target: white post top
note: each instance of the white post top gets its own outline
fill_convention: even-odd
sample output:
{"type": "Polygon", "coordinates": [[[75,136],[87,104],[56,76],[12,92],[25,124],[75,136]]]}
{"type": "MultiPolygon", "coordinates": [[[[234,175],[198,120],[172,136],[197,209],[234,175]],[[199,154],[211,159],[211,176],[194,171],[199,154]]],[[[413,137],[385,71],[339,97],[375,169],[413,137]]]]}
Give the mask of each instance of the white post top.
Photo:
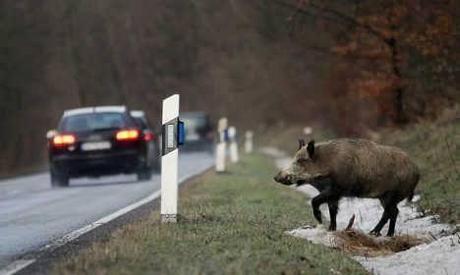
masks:
{"type": "Polygon", "coordinates": [[[247,137],[245,138],[249,138],[248,139],[253,137],[253,132],[251,131],[246,131],[245,136],[247,137]]]}
{"type": "Polygon", "coordinates": [[[224,131],[227,127],[228,121],[226,117],[221,117],[223,118],[219,119],[218,124],[218,131],[220,132],[224,131]]]}
{"type": "Polygon", "coordinates": [[[312,134],[313,130],[312,127],[307,126],[305,127],[304,127],[303,131],[305,135],[309,135],[312,134]]]}
{"type": "Polygon", "coordinates": [[[162,120],[162,124],[164,124],[178,117],[179,115],[179,94],[175,94],[163,100],[162,120]]]}
{"type": "Polygon", "coordinates": [[[229,138],[233,139],[234,137],[235,139],[236,133],[236,128],[234,126],[230,126],[228,129],[228,134],[229,138]]]}

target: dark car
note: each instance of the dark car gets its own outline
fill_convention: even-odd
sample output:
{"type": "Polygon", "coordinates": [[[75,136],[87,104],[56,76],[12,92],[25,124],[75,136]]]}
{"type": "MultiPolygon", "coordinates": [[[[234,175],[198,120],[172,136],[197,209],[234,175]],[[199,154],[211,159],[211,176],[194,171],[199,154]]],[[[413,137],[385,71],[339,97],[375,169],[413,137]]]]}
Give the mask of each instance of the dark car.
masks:
{"type": "Polygon", "coordinates": [[[68,186],[69,178],[84,177],[97,177],[105,175],[136,173],[139,180],[146,180],[151,178],[152,170],[159,167],[159,156],[156,137],[148,125],[145,116],[133,117],[125,106],[102,106],[76,109],[65,111],[57,130],[48,135],[48,142],[51,182],[52,186],[68,186]]]}
{"type": "Polygon", "coordinates": [[[180,119],[185,123],[185,143],[182,150],[188,150],[192,151],[198,150],[203,151],[212,151],[214,146],[214,130],[209,117],[206,113],[202,112],[185,112],[180,115],[180,119]]]}
{"type": "MultiPolygon", "coordinates": [[[[160,137],[161,133],[155,135],[155,132],[148,120],[144,112],[139,110],[130,111],[130,115],[135,119],[140,128],[144,133],[151,138],[147,138],[152,141],[147,144],[148,148],[147,148],[150,155],[155,156],[150,166],[154,169],[153,170],[158,172],[161,170],[161,166],[160,137]]],[[[159,132],[161,131],[157,131],[157,133],[159,132]]]]}

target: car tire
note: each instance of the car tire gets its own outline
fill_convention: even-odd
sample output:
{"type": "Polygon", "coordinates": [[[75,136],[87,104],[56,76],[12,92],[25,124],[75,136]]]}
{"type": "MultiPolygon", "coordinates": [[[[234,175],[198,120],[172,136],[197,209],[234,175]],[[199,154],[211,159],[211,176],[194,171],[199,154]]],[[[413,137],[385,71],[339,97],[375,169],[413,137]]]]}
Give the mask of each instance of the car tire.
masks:
{"type": "Polygon", "coordinates": [[[215,152],[215,144],[210,142],[206,147],[206,151],[211,154],[214,154],[215,152]]]}
{"type": "Polygon", "coordinates": [[[52,171],[50,172],[51,180],[51,185],[53,188],[62,187],[68,187],[69,185],[69,179],[66,175],[59,173],[56,172],[56,171],[52,171]]]}
{"type": "Polygon", "coordinates": [[[153,161],[153,171],[157,173],[160,173],[161,171],[161,158],[159,158],[153,161]]]}
{"type": "Polygon", "coordinates": [[[147,168],[143,168],[137,172],[137,177],[138,181],[143,181],[150,180],[152,177],[152,170],[150,168],[146,167],[147,168]]]}

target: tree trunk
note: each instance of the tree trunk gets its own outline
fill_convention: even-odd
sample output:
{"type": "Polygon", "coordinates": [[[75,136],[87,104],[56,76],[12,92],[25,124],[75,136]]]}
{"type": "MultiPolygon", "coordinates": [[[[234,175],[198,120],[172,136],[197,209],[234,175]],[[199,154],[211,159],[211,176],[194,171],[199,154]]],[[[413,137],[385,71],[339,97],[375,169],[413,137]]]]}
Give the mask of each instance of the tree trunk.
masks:
{"type": "Polygon", "coordinates": [[[403,124],[407,123],[407,118],[404,107],[404,94],[405,90],[402,82],[401,84],[402,76],[401,71],[399,65],[399,54],[397,42],[395,38],[391,36],[391,38],[387,40],[387,44],[390,49],[391,53],[391,64],[392,72],[396,80],[396,87],[394,87],[394,92],[395,92],[393,104],[394,108],[394,117],[393,119],[396,124],[403,124]]]}

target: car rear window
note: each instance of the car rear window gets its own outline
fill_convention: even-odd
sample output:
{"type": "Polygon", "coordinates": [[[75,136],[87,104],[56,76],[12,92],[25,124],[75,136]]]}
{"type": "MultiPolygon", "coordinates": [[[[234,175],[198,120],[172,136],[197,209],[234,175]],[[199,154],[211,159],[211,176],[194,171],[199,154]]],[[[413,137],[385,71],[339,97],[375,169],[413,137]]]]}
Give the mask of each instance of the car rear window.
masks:
{"type": "Polygon", "coordinates": [[[63,121],[61,125],[61,131],[77,132],[102,130],[117,129],[122,128],[128,126],[128,122],[123,114],[119,113],[93,113],[89,114],[83,114],[66,117],[63,121]]]}
{"type": "Polygon", "coordinates": [[[196,129],[205,127],[207,123],[207,121],[206,117],[196,116],[198,117],[181,117],[181,119],[185,124],[187,128],[192,129],[196,129]]]}
{"type": "Polygon", "coordinates": [[[147,123],[145,119],[140,117],[133,117],[135,121],[139,126],[142,130],[147,129],[148,127],[147,123]]]}

